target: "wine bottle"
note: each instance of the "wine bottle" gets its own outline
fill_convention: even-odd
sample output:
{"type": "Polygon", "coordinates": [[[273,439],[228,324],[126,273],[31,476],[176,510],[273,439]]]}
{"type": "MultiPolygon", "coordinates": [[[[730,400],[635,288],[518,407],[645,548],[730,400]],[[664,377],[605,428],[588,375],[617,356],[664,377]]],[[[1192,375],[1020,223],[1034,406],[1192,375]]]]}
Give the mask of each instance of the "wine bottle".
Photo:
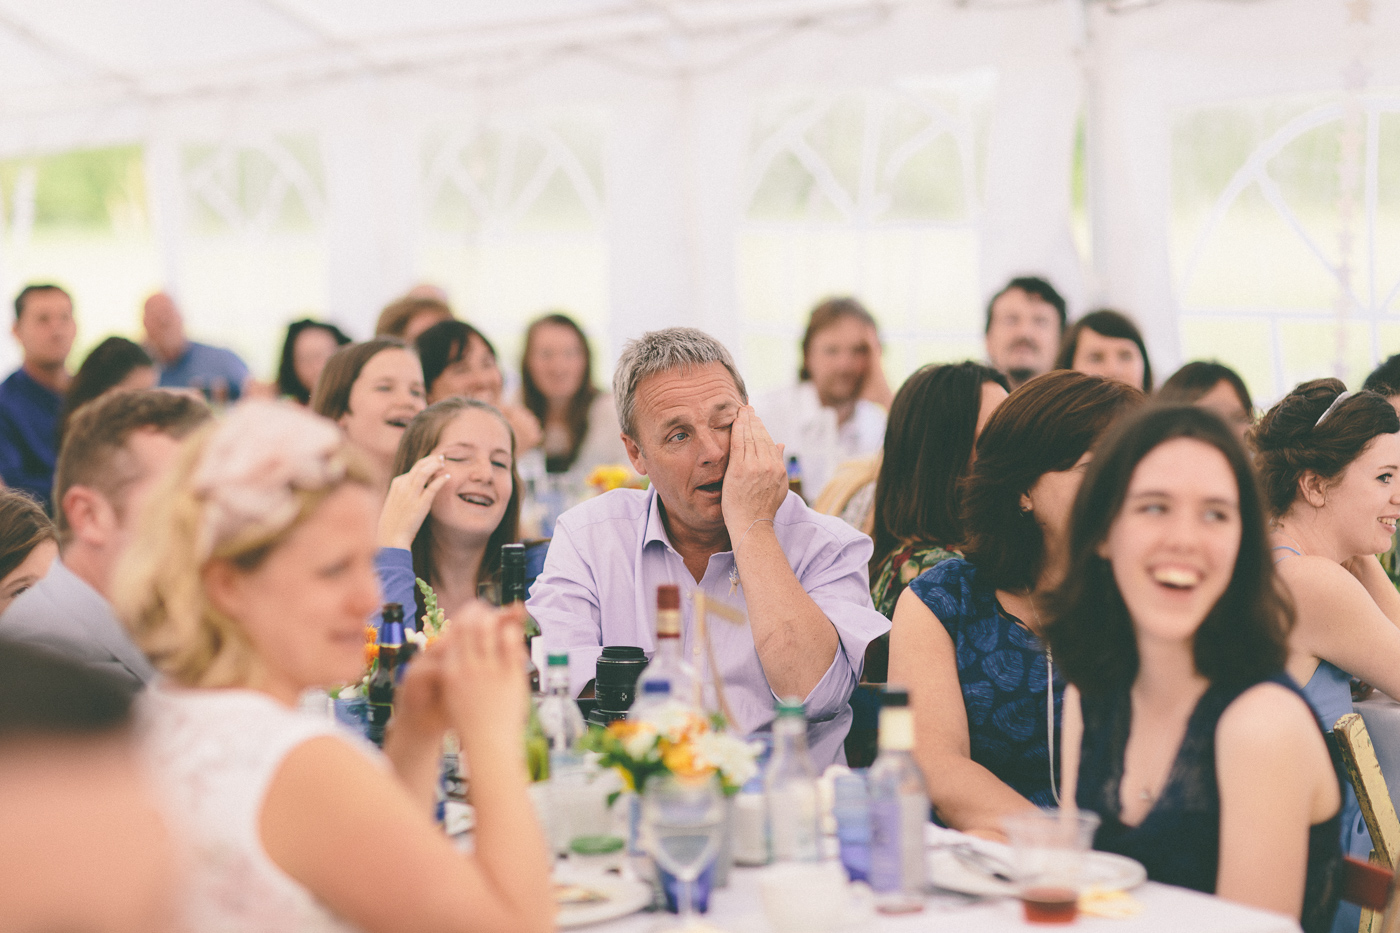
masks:
{"type": "MultiPolygon", "coordinates": [[[[527,596],[525,581],[525,546],[519,543],[506,543],[501,547],[501,606],[509,606],[516,603],[524,604],[527,596]]],[[[532,694],[537,695],[541,693],[540,673],[533,660],[531,651],[533,637],[539,633],[538,627],[527,614],[525,620],[525,641],[527,670],[532,694]]]]}
{"type": "Polygon", "coordinates": [[[376,745],[382,746],[388,723],[391,718],[395,684],[395,672],[404,641],[403,632],[403,611],[400,603],[386,603],[383,608],[381,624],[379,628],[377,661],[367,689],[370,716],[368,736],[376,745]]]}

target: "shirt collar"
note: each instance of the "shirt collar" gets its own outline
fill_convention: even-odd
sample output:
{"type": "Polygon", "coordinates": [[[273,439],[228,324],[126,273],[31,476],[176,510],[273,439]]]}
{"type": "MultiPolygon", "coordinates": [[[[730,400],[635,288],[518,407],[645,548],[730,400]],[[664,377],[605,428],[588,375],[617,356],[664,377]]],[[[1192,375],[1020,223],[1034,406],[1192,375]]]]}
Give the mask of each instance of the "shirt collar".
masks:
{"type": "MultiPolygon", "coordinates": [[[[661,500],[654,486],[651,486],[648,491],[649,499],[646,524],[643,541],[644,548],[650,545],[654,542],[658,542],[675,553],[679,554],[670,540],[661,512],[661,500]]],[[[728,550],[716,553],[730,553],[728,550]]]]}

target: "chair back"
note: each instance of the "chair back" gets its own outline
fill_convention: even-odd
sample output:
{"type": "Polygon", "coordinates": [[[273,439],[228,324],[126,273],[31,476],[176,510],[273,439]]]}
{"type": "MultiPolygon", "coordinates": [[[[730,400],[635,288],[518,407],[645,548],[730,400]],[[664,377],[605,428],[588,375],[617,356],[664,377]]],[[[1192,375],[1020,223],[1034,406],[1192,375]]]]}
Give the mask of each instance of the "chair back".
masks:
{"type": "Polygon", "coordinates": [[[1335,747],[1357,798],[1361,812],[1371,836],[1373,849],[1372,861],[1394,872],[1400,859],[1400,822],[1379,764],[1371,739],[1361,716],[1355,712],[1338,718],[1332,730],[1335,747]]]}

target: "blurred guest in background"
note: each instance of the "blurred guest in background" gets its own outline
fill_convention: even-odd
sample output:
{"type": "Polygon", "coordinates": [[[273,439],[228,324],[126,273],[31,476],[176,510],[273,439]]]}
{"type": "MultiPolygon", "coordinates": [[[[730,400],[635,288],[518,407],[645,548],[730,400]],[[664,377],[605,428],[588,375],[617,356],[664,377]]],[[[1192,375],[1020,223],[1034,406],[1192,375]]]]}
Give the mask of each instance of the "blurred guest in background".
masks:
{"type": "Polygon", "coordinates": [[[1064,336],[1055,364],[1056,369],[1068,369],[1118,380],[1150,394],[1153,386],[1152,370],[1143,338],[1136,324],[1126,316],[1114,310],[1102,309],[1087,314],[1075,322],[1064,336]]]}
{"type": "Polygon", "coordinates": [[[387,494],[395,455],[407,425],[426,406],[422,366],[416,353],[395,338],[377,338],[370,341],[348,345],[337,351],[325,365],[312,398],[311,407],[315,413],[338,423],[350,441],[368,460],[377,477],[381,495],[387,494]]]}
{"type": "Polygon", "coordinates": [[[1396,354],[1389,357],[1378,366],[1369,374],[1363,384],[1363,389],[1373,391],[1386,397],[1392,405],[1400,409],[1400,354],[1396,354]]]}
{"type": "Polygon", "coordinates": [[[134,691],[151,679],[155,672],[127,636],[109,605],[116,564],[131,544],[139,516],[162,476],[174,461],[179,442],[209,417],[208,406],[188,394],[152,390],[113,393],[82,406],[71,419],[69,436],[59,456],[54,486],[59,555],[43,578],[16,599],[0,618],[0,634],[30,643],[112,674],[134,691]]]}
{"type": "Polygon", "coordinates": [[[1300,689],[1284,672],[1290,613],[1274,585],[1264,512],[1249,460],[1220,420],[1195,407],[1153,407],[1123,425],[1101,444],[1073,507],[1069,570],[1050,607],[1054,617],[1048,633],[1058,668],[1073,685],[1064,693],[1063,798],[1101,817],[1093,848],[1129,856],[1142,863],[1153,881],[1190,888],[1302,919],[1304,931],[1323,933],[1331,927],[1341,887],[1338,832],[1341,798],[1331,757],[1300,689]]]}
{"type": "Polygon", "coordinates": [[[248,368],[233,351],[188,340],[182,313],[172,298],[163,291],[149,296],[144,305],[143,324],[146,336],[146,346],[159,368],[159,386],[173,388],[192,388],[203,393],[206,398],[217,405],[235,401],[242,395],[249,378],[248,368]]]}
{"type": "Polygon", "coordinates": [[[995,409],[976,443],[976,456],[962,490],[966,558],[943,561],[912,581],[896,604],[890,641],[889,678],[908,686],[917,729],[915,755],[925,777],[937,818],[950,827],[1000,838],[1002,816],[1025,807],[1054,805],[1062,681],[1053,675],[1043,639],[1047,596],[1062,582],[1068,563],[1067,535],[1071,506],[1098,439],[1118,416],[1143,402],[1142,392],[1118,382],[1065,370],[1034,378],[995,409]]]}
{"type": "Polygon", "coordinates": [[[985,333],[986,357],[992,366],[1006,375],[1011,390],[1054,367],[1055,354],[1066,324],[1066,302],[1050,283],[1039,277],[1022,277],[1013,279],[991,299],[987,307],[985,333]]]}
{"type": "Polygon", "coordinates": [[[527,330],[521,368],[523,405],[542,426],[546,474],[541,485],[536,479],[535,498],[543,506],[542,532],[547,536],[559,514],[591,495],[586,480],[596,467],[627,464],[626,450],[622,442],[613,397],[594,386],[591,351],[581,327],[568,316],[555,313],[536,319],[527,330]]]}
{"type": "Polygon", "coordinates": [[[587,472],[598,466],[625,462],[626,456],[611,394],[600,391],[593,383],[592,354],[581,327],[566,315],[554,313],[535,320],[527,330],[521,368],[523,404],[543,426],[546,467],[549,473],[587,472]]]}
{"type": "MultiPolygon", "coordinates": [[[[479,585],[499,579],[501,545],[520,541],[521,484],[514,465],[513,437],[508,423],[499,411],[481,401],[454,395],[430,406],[409,423],[396,455],[393,480],[379,523],[379,550],[376,561],[386,600],[399,602],[416,626],[418,597],[415,576],[432,585],[442,605],[457,605],[477,597],[479,585]]],[[[526,548],[528,587],[544,565],[545,545],[526,548]]]]}
{"type": "Polygon", "coordinates": [[[382,753],[346,738],[333,721],[297,710],[302,691],[352,682],[364,674],[364,621],[381,603],[373,566],[375,527],[381,504],[374,477],[336,426],[289,402],[244,403],[186,444],[122,566],[117,604],[134,637],[163,675],[139,704],[142,755],[171,826],[187,855],[187,881],[178,894],[182,930],[348,931],[457,930],[539,933],[554,929],[548,848],[531,806],[521,740],[529,704],[520,613],[471,602],[452,611],[453,625],[410,663],[395,694],[394,712],[382,753]],[[473,854],[462,855],[432,821],[444,734],[455,731],[470,771],[475,815],[473,854]]]}
{"type": "Polygon", "coordinates": [[[787,458],[796,458],[801,477],[803,493],[809,502],[814,502],[843,462],[876,453],[882,441],[886,418],[885,408],[864,396],[868,386],[885,386],[880,394],[888,405],[889,393],[880,364],[881,356],[877,325],[868,312],[855,298],[832,298],[813,308],[802,342],[802,363],[797,384],[768,393],[757,401],[754,406],[787,458]]]}
{"type": "MultiPolygon", "coordinates": [[[[484,334],[471,325],[461,321],[452,320],[437,323],[420,334],[416,345],[421,358],[430,404],[455,395],[485,402],[502,411],[514,429],[518,450],[522,453],[537,450],[543,439],[543,431],[539,419],[523,406],[503,404],[504,379],[494,347],[484,334]]],[[[542,453],[538,455],[541,469],[543,465],[542,453]]]]}
{"type": "Polygon", "coordinates": [[[58,428],[64,395],[72,381],[65,364],[76,334],[72,301],[67,292],[53,284],[26,285],[14,300],[16,318],[12,331],[23,352],[21,367],[0,383],[0,477],[5,484],[30,494],[49,508],[59,439],[58,428]]]}
{"type": "Polygon", "coordinates": [[[32,587],[47,574],[58,552],[57,535],[52,522],[35,500],[18,490],[0,489],[0,615],[20,595],[32,587]]]}
{"type": "Polygon", "coordinates": [[[130,389],[143,390],[155,387],[157,379],[153,361],[148,353],[139,345],[123,337],[113,336],[105,339],[90,352],[77,371],[65,397],[58,435],[61,445],[68,421],[76,409],[110,391],[130,389]]]}
{"type": "Polygon", "coordinates": [[[382,311],[376,323],[375,336],[397,338],[412,346],[422,332],[437,323],[454,319],[451,308],[442,297],[434,295],[410,294],[386,306],[382,311]]]}
{"type": "Polygon", "coordinates": [[[1156,399],[1164,403],[1191,404],[1211,410],[1221,417],[1243,443],[1254,420],[1253,402],[1244,381],[1234,370],[1215,361],[1193,361],[1184,365],[1163,384],[1156,394],[1156,399]]]}
{"type": "Polygon", "coordinates": [[[333,324],[307,318],[292,322],[288,327],[280,358],[277,379],[277,394],[305,405],[310,405],[310,398],[325,364],[339,348],[353,341],[333,324]]]}
{"type": "Polygon", "coordinates": [[[173,892],[181,880],[170,841],[135,753],[127,688],[113,678],[35,648],[0,639],[0,804],[0,877],[4,878],[4,897],[0,899],[0,930],[28,933],[63,930],[87,933],[159,933],[173,929],[173,892]]]}
{"type": "Polygon", "coordinates": [[[747,402],[747,392],[728,351],[712,337],[691,327],[650,332],[626,345],[612,382],[628,453],[635,470],[651,480],[650,490],[618,489],[585,502],[561,516],[541,574],[532,591],[528,608],[540,625],[548,652],[568,652],[572,689],[577,694],[589,688],[603,645],[654,645],[653,612],[657,585],[689,578],[707,594],[747,612],[748,626],[711,626],[715,669],[723,683],[734,729],[745,736],[770,730],[778,697],[804,697],[812,761],[819,770],[844,758],[842,745],[851,721],[850,697],[859,678],[867,644],[888,629],[888,622],[871,607],[866,567],[871,553],[870,540],[838,519],[816,513],[789,491],[781,451],[747,402]]]}

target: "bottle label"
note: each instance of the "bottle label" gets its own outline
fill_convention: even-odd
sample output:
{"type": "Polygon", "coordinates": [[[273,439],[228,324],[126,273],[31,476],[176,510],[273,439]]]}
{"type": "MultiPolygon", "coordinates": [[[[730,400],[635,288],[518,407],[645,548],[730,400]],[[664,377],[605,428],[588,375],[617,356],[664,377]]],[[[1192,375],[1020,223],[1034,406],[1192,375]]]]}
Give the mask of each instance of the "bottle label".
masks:
{"type": "Polygon", "coordinates": [[[902,708],[897,707],[880,710],[878,743],[880,750],[901,751],[912,751],[914,747],[914,727],[912,710],[906,707],[902,708]]]}
{"type": "Polygon", "coordinates": [[[816,782],[793,782],[784,787],[770,789],[768,796],[772,853],[774,861],[816,861],[820,859],[816,782]]]}
{"type": "Polygon", "coordinates": [[[927,816],[927,802],[920,796],[902,795],[895,798],[871,800],[871,817],[870,867],[869,880],[871,888],[877,892],[902,892],[916,893],[922,889],[925,875],[923,826],[927,816]]]}

